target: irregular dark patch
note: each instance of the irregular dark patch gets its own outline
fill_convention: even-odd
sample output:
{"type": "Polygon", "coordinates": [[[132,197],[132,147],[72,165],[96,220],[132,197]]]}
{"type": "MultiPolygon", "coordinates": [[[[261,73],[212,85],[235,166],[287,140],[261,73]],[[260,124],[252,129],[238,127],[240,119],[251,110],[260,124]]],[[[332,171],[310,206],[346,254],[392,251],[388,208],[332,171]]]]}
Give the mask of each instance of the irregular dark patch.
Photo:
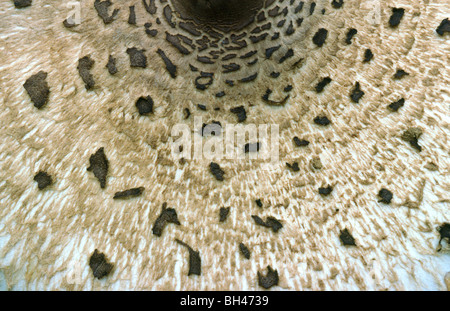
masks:
{"type": "Polygon", "coordinates": [[[390,204],[393,197],[393,196],[392,192],[387,189],[383,188],[379,191],[378,195],[381,199],[377,202],[381,202],[386,204],[390,204]]]}
{"type": "Polygon", "coordinates": [[[285,87],[283,91],[285,92],[289,92],[292,91],[293,87],[292,85],[289,85],[285,87]]]}
{"type": "Polygon", "coordinates": [[[444,223],[437,229],[440,235],[439,245],[438,250],[439,251],[441,250],[442,246],[441,244],[442,240],[446,240],[449,245],[450,243],[450,224],[448,223],[444,223]]]}
{"type": "Polygon", "coordinates": [[[212,162],[210,164],[210,170],[211,172],[218,181],[222,181],[224,180],[223,176],[225,173],[220,167],[220,165],[216,163],[212,162]]]}
{"type": "Polygon", "coordinates": [[[281,73],[279,72],[271,72],[270,75],[271,78],[278,78],[279,77],[281,73]]]}
{"type": "Polygon", "coordinates": [[[442,21],[436,30],[436,31],[440,36],[444,36],[444,34],[450,32],[450,22],[448,18],[447,18],[443,20],[442,21]]]}
{"type": "Polygon", "coordinates": [[[297,14],[302,11],[302,10],[304,6],[304,2],[302,1],[301,1],[298,6],[294,9],[294,13],[297,14]]]}
{"type": "Polygon", "coordinates": [[[53,183],[51,176],[45,172],[41,171],[34,176],[34,182],[35,180],[38,184],[38,189],[41,190],[42,190],[53,183]]]}
{"type": "Polygon", "coordinates": [[[298,172],[300,169],[298,165],[298,162],[293,162],[293,164],[287,163],[286,162],[287,167],[291,169],[294,172],[298,172]]]}
{"type": "Polygon", "coordinates": [[[319,116],[314,119],[314,123],[318,125],[325,126],[329,125],[332,122],[325,116],[319,116]]]}
{"type": "Polygon", "coordinates": [[[108,262],[106,257],[104,253],[100,253],[96,248],[94,252],[91,256],[89,260],[89,265],[93,273],[94,277],[98,278],[96,279],[101,279],[109,274],[112,270],[114,266],[114,264],[108,262]]]}
{"type": "Polygon", "coordinates": [[[318,47],[322,47],[324,44],[327,38],[328,34],[328,30],[324,29],[325,28],[320,28],[316,33],[313,38],[313,43],[317,45],[318,47]]]}
{"type": "Polygon", "coordinates": [[[250,259],[251,254],[249,249],[247,248],[245,244],[241,243],[240,242],[239,247],[240,251],[243,256],[247,259],[250,259]]]}
{"type": "Polygon", "coordinates": [[[90,160],[89,158],[90,165],[87,169],[88,171],[92,171],[100,183],[101,188],[105,188],[106,184],[106,179],[108,171],[109,166],[109,162],[106,157],[104,152],[104,148],[102,146],[95,154],[91,155],[90,160]]]}
{"type": "Polygon", "coordinates": [[[116,59],[111,55],[110,54],[106,68],[107,68],[109,73],[112,75],[116,74],[118,71],[118,70],[116,66],[116,59]]]}
{"type": "Polygon", "coordinates": [[[146,11],[152,15],[153,15],[157,12],[157,8],[155,2],[157,0],[142,0],[143,2],[144,8],[145,6],[146,11]]]}
{"type": "Polygon", "coordinates": [[[276,46],[272,47],[266,49],[265,52],[266,59],[270,59],[274,52],[275,52],[281,48],[281,45],[276,46]]]}
{"type": "Polygon", "coordinates": [[[360,99],[366,94],[361,90],[360,86],[360,83],[358,82],[356,82],[355,86],[350,95],[351,100],[355,103],[359,103],[360,99]]]}
{"type": "Polygon", "coordinates": [[[95,84],[95,82],[91,73],[90,72],[95,62],[95,61],[91,59],[89,55],[80,59],[77,68],[79,72],[79,74],[85,84],[86,91],[87,90],[89,90],[93,88],[95,84]]]}
{"type": "Polygon", "coordinates": [[[294,52],[293,49],[288,49],[288,50],[285,54],[285,55],[280,58],[279,63],[281,64],[283,63],[288,59],[294,56],[294,52]]]}
{"type": "Polygon", "coordinates": [[[344,3],[344,0],[333,0],[331,4],[332,4],[333,8],[337,9],[342,7],[344,3]]]}
{"type": "Polygon", "coordinates": [[[147,58],[144,53],[145,51],[144,49],[140,50],[134,47],[132,48],[128,48],[126,51],[129,56],[130,62],[130,66],[134,68],[146,68],[147,66],[147,58]]]}
{"type": "Polygon", "coordinates": [[[238,71],[241,67],[241,66],[235,63],[230,63],[232,64],[226,64],[221,66],[226,70],[223,70],[223,73],[228,73],[238,71]]]}
{"type": "Polygon", "coordinates": [[[147,22],[147,23],[144,24],[145,29],[145,33],[152,37],[154,37],[158,34],[158,30],[149,28],[152,27],[152,23],[147,22]]]}
{"type": "Polygon", "coordinates": [[[200,76],[198,76],[195,80],[195,85],[197,89],[203,91],[209,88],[209,86],[211,86],[214,80],[213,77],[213,73],[209,73],[201,72],[200,76]]]}
{"type": "Polygon", "coordinates": [[[402,8],[392,8],[392,14],[389,20],[389,24],[391,27],[395,27],[399,25],[402,18],[403,18],[405,10],[402,8]]]}
{"type": "Polygon", "coordinates": [[[150,97],[152,96],[147,96],[145,97],[141,97],[137,100],[135,105],[140,115],[146,115],[150,113],[153,113],[153,107],[154,103],[152,98],[150,97]]]}
{"type": "Polygon", "coordinates": [[[24,8],[32,5],[32,0],[14,0],[14,4],[16,8],[24,8]]]}
{"type": "Polygon", "coordinates": [[[163,60],[165,64],[167,70],[172,78],[176,78],[177,74],[177,68],[172,62],[166,55],[165,52],[160,49],[159,48],[157,52],[163,60]]]}
{"type": "Polygon", "coordinates": [[[394,75],[393,78],[398,80],[399,79],[403,78],[405,76],[410,74],[408,73],[402,69],[398,69],[394,75]]]}
{"type": "Polygon", "coordinates": [[[35,107],[39,109],[43,107],[48,101],[50,90],[48,84],[46,80],[47,76],[47,72],[40,71],[36,74],[27,79],[23,86],[29,95],[35,107]]]}
{"type": "Polygon", "coordinates": [[[256,53],[257,55],[257,51],[255,50],[251,50],[253,51],[248,52],[245,54],[240,56],[240,59],[246,59],[251,57],[255,55],[256,53]]]}
{"type": "Polygon", "coordinates": [[[261,199],[257,199],[256,201],[255,199],[255,202],[259,208],[262,208],[263,205],[261,199]]]}
{"type": "Polygon", "coordinates": [[[345,39],[346,44],[350,45],[352,42],[353,37],[357,34],[358,31],[356,29],[353,28],[349,29],[349,30],[346,35],[346,41],[345,39]]]}
{"type": "Polygon", "coordinates": [[[225,83],[231,87],[233,87],[235,85],[233,80],[225,80],[225,83]]]}
{"type": "Polygon", "coordinates": [[[302,147],[307,146],[311,143],[310,142],[306,140],[301,140],[297,137],[294,137],[293,140],[294,144],[298,147],[302,147]]]}
{"type": "Polygon", "coordinates": [[[114,21],[119,11],[119,9],[114,9],[112,14],[110,15],[108,14],[108,10],[111,5],[112,5],[111,1],[108,0],[104,1],[96,0],[94,4],[94,6],[98,14],[102,19],[104,23],[104,24],[108,24],[114,21]]]}
{"type": "Polygon", "coordinates": [[[257,78],[258,74],[259,73],[255,73],[255,74],[249,76],[241,79],[240,82],[243,83],[247,83],[253,81],[257,78]]]}
{"type": "Polygon", "coordinates": [[[168,5],[166,5],[163,10],[163,14],[166,20],[171,27],[174,28],[176,27],[176,25],[173,21],[173,12],[170,6],[168,5]]]}
{"type": "Polygon", "coordinates": [[[129,13],[128,24],[132,25],[136,25],[136,19],[135,6],[129,6],[129,13]]]}
{"type": "Polygon", "coordinates": [[[288,36],[292,35],[295,31],[295,29],[293,25],[292,21],[291,21],[287,29],[286,30],[285,34],[288,36]]]}
{"type": "Polygon", "coordinates": [[[201,275],[201,260],[199,251],[194,251],[190,246],[183,242],[177,239],[176,238],[176,242],[183,246],[184,246],[188,249],[189,253],[189,269],[188,276],[193,275],[191,274],[197,275],[201,275]]]}
{"type": "Polygon", "coordinates": [[[187,48],[183,46],[181,42],[183,37],[180,35],[171,35],[170,33],[166,32],[166,41],[167,41],[173,45],[181,54],[186,55],[190,54],[190,52],[187,48]]]}
{"type": "Polygon", "coordinates": [[[332,79],[329,77],[325,77],[316,85],[315,89],[317,93],[321,93],[327,85],[331,83],[332,79]]]}
{"type": "Polygon", "coordinates": [[[330,195],[333,190],[334,189],[330,186],[326,187],[320,187],[318,191],[320,195],[326,196],[330,195]]]}
{"type": "Polygon", "coordinates": [[[280,221],[275,218],[271,216],[267,217],[265,222],[260,217],[256,215],[252,215],[252,217],[256,224],[262,226],[266,227],[271,228],[274,233],[276,233],[283,227],[280,221]]]}
{"type": "Polygon", "coordinates": [[[409,128],[401,135],[402,140],[409,142],[412,147],[416,149],[420,152],[422,149],[422,147],[418,144],[418,140],[422,134],[423,133],[421,129],[419,128],[409,128]]]}
{"type": "Polygon", "coordinates": [[[356,246],[355,240],[348,230],[349,229],[345,229],[340,231],[340,239],[344,246],[356,246]]]}
{"type": "Polygon", "coordinates": [[[369,62],[373,59],[374,55],[372,51],[370,49],[366,49],[365,52],[363,62],[369,62]]]}
{"type": "Polygon", "coordinates": [[[388,105],[388,109],[392,111],[393,112],[397,112],[400,108],[404,106],[405,100],[406,99],[402,98],[401,99],[388,105]]]}
{"type": "Polygon", "coordinates": [[[116,192],[113,198],[114,199],[126,199],[132,197],[136,197],[141,195],[145,189],[144,187],[137,187],[139,188],[134,188],[118,192],[116,192]]]}
{"type": "Polygon", "coordinates": [[[233,59],[237,57],[237,54],[231,53],[233,54],[224,55],[226,56],[222,57],[222,59],[223,61],[227,61],[233,59]]]}
{"type": "Polygon", "coordinates": [[[309,15],[312,15],[314,12],[317,4],[314,2],[312,2],[310,6],[309,15]]]}
{"type": "Polygon", "coordinates": [[[260,272],[258,270],[257,276],[258,274],[258,282],[259,286],[264,287],[262,288],[268,289],[274,286],[278,285],[279,279],[278,273],[277,270],[273,270],[270,266],[267,266],[267,271],[266,275],[264,275],[260,272]]]}
{"type": "Polygon", "coordinates": [[[172,208],[167,208],[167,204],[165,201],[162,206],[162,211],[158,218],[156,220],[153,226],[152,230],[153,234],[159,237],[162,235],[163,230],[165,227],[167,223],[172,223],[176,225],[180,225],[180,223],[177,216],[176,210],[172,208]]]}
{"type": "Polygon", "coordinates": [[[224,222],[226,220],[228,216],[230,211],[230,207],[224,208],[226,207],[221,207],[220,209],[219,216],[219,220],[220,222],[224,222]]]}
{"type": "Polygon", "coordinates": [[[258,36],[250,36],[249,38],[252,43],[255,44],[266,39],[268,35],[268,33],[264,33],[258,36]]]}
{"type": "Polygon", "coordinates": [[[197,30],[195,24],[194,24],[190,22],[180,22],[178,25],[180,28],[186,31],[192,35],[196,37],[201,36],[202,33],[197,30]]]}
{"type": "Polygon", "coordinates": [[[246,111],[244,107],[245,106],[237,106],[239,107],[232,108],[231,107],[230,112],[235,114],[238,118],[238,122],[244,122],[247,118],[246,111]]]}
{"type": "Polygon", "coordinates": [[[220,92],[215,94],[216,97],[219,98],[223,97],[227,94],[223,91],[220,92]]]}

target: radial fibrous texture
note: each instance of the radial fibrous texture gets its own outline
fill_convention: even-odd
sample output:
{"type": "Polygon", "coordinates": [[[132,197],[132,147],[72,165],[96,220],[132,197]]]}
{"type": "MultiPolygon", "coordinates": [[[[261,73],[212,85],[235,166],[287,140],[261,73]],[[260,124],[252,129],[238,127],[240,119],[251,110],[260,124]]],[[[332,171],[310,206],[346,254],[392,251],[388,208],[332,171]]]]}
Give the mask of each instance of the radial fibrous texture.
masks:
{"type": "MultiPolygon", "coordinates": [[[[448,91],[449,1],[251,0],[92,0],[80,1],[0,1],[0,98],[0,289],[262,290],[319,290],[446,289],[448,282],[448,253],[450,213],[448,91]],[[173,147],[180,134],[172,131],[181,125],[203,149],[226,136],[228,124],[245,128],[265,126],[278,131],[276,143],[248,135],[232,147],[241,157],[173,157],[173,147]],[[279,156],[274,161],[257,157],[269,149],[279,156]]],[[[175,146],[178,152],[198,150],[186,143],[175,146]]]]}

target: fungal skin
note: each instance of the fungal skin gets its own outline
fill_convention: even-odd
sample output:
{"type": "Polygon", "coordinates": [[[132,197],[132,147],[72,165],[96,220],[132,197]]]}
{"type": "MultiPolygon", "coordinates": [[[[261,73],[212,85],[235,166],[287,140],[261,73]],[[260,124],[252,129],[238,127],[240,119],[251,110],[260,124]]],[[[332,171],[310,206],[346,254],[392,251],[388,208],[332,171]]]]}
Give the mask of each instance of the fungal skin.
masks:
{"type": "Polygon", "coordinates": [[[305,0],[302,9],[298,9],[300,1],[274,1],[248,28],[228,33],[192,29],[165,7],[172,3],[156,1],[147,11],[141,1],[111,0],[108,16],[120,9],[112,22],[105,24],[90,1],[81,1],[82,23],[68,29],[62,24],[71,11],[63,1],[35,0],[31,6],[17,9],[12,1],[0,1],[0,10],[5,39],[0,53],[1,108],[0,151],[1,206],[0,213],[0,268],[10,289],[97,290],[127,289],[142,290],[260,290],[258,271],[264,276],[270,265],[277,274],[277,284],[269,290],[355,290],[447,289],[444,276],[448,271],[445,249],[435,252],[440,236],[436,228],[449,220],[448,175],[448,70],[442,65],[447,63],[448,33],[435,33],[449,12],[443,0],[418,1],[400,0],[380,1],[381,20],[373,20],[361,1],[346,1],[337,9],[328,1],[316,1],[315,11],[310,15],[311,1],[305,0]],[[171,128],[181,122],[195,131],[194,118],[202,116],[202,123],[277,124],[280,130],[279,162],[271,163],[233,159],[173,160],[170,155],[171,128]],[[23,85],[29,77],[41,71],[48,73],[49,99],[41,109],[36,109],[23,85]],[[87,262],[96,247],[115,263],[113,272],[100,281],[93,277],[87,262]],[[109,163],[106,187],[102,188],[92,172],[86,171],[90,156],[103,146],[109,163]],[[151,232],[164,202],[176,210],[181,225],[167,225],[160,238],[151,232]],[[201,254],[201,275],[188,275],[188,250],[174,242],[176,238],[201,254]],[[96,85],[88,90],[77,68],[79,60],[88,55],[95,62],[88,71],[96,85]],[[113,200],[114,192],[134,186],[146,186],[142,195],[131,200],[113,200]],[[49,171],[57,183],[40,192],[32,178],[39,171],[49,171]],[[420,153],[400,137],[408,128],[421,128],[420,153]],[[263,221],[272,216],[284,225],[278,232],[256,225],[251,216],[257,214],[263,221]],[[152,113],[141,117],[135,105],[138,98],[151,95],[154,105],[152,113]],[[146,67],[131,67],[127,49],[145,50],[146,67]],[[348,228],[357,246],[345,247],[338,238],[342,228],[348,228]],[[406,9],[397,27],[388,26],[392,8],[406,9]],[[390,204],[379,204],[378,193],[384,186],[395,195],[390,204]],[[358,81],[365,96],[356,104],[349,96],[358,81]],[[216,162],[225,173],[222,181],[216,180],[208,165],[216,162]],[[320,28],[328,30],[321,48],[312,39],[320,28]],[[240,242],[252,247],[250,260],[238,254],[240,242]],[[270,100],[279,103],[289,96],[283,106],[271,106],[262,99],[267,89],[271,89],[270,100]],[[111,76],[106,67],[110,54],[115,58],[118,72],[111,76]],[[231,206],[230,214],[224,223],[218,222],[218,209],[231,206]],[[393,114],[386,106],[405,97],[405,105],[393,114]],[[167,32],[191,53],[185,55],[165,37],[167,32]],[[318,187],[333,185],[332,196],[318,196],[318,187]],[[315,88],[324,76],[333,80],[318,94],[315,88]],[[79,282],[70,278],[73,267],[82,262],[79,282]],[[128,25],[129,7],[135,5],[136,25],[128,25]],[[376,57],[364,64],[361,57],[368,47],[376,57]],[[293,142],[293,136],[309,141],[309,146],[298,148],[293,142]],[[332,122],[324,127],[313,122],[320,115],[332,122]],[[310,169],[311,159],[321,158],[321,169],[310,169]],[[236,71],[223,73],[231,62],[242,66],[236,71]],[[285,164],[297,162],[299,171],[293,173],[285,164]],[[358,30],[347,45],[347,34],[351,28],[358,30]],[[267,32],[264,40],[253,43],[249,36],[257,37],[267,32]],[[252,34],[253,29],[270,23],[270,28],[252,34]],[[199,57],[208,57],[214,64],[198,62],[199,57]],[[408,74],[394,79],[399,68],[408,74]],[[438,168],[432,171],[425,167],[431,162],[438,168]],[[295,32],[285,35],[292,22],[295,32]],[[260,208],[254,203],[259,197],[264,205],[260,208]],[[236,54],[235,59],[222,59],[228,54],[236,54]],[[197,108],[199,103],[207,107],[206,112],[197,108]],[[276,79],[271,76],[272,71],[281,73],[276,79]],[[224,90],[226,96],[215,97],[224,90]]]}

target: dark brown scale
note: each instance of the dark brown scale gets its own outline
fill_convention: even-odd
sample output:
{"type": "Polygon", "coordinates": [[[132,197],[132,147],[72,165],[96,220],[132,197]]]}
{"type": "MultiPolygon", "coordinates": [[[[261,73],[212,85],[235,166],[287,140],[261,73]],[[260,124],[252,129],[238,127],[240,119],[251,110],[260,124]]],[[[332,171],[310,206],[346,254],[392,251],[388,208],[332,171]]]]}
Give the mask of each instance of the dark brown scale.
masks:
{"type": "Polygon", "coordinates": [[[201,275],[201,260],[199,251],[197,251],[193,250],[190,246],[183,242],[177,239],[176,238],[176,242],[183,246],[187,248],[189,252],[189,267],[188,276],[191,275],[201,275]]]}
{"type": "Polygon", "coordinates": [[[166,33],[166,40],[171,44],[182,54],[186,55],[190,54],[190,51],[181,44],[181,40],[179,36],[177,35],[172,35],[167,32],[166,33]]]}
{"type": "Polygon", "coordinates": [[[232,64],[222,65],[222,67],[226,70],[223,70],[224,73],[228,73],[238,71],[241,67],[241,66],[235,63],[230,63],[232,64]]]}
{"type": "Polygon", "coordinates": [[[268,15],[273,18],[276,17],[281,14],[280,9],[279,5],[278,7],[277,5],[276,7],[268,11],[268,15]]]}
{"type": "Polygon", "coordinates": [[[169,5],[168,5],[164,7],[163,12],[165,19],[169,25],[173,28],[177,27],[176,26],[176,25],[173,21],[173,12],[169,5]]]}
{"type": "Polygon", "coordinates": [[[157,10],[155,2],[157,0],[142,0],[144,6],[147,12],[153,15],[157,12],[157,10]]]}
{"type": "Polygon", "coordinates": [[[89,90],[93,88],[95,84],[95,82],[92,75],[90,71],[95,63],[95,61],[91,59],[89,55],[84,57],[79,60],[77,70],[78,68],[79,74],[85,84],[86,91],[87,90],[89,90]]]}
{"type": "Polygon", "coordinates": [[[253,81],[257,78],[258,74],[259,73],[255,73],[255,74],[248,76],[240,80],[241,83],[247,83],[253,81]]]}
{"type": "Polygon", "coordinates": [[[241,59],[244,59],[249,58],[255,55],[256,53],[257,55],[257,51],[255,50],[248,52],[245,54],[240,56],[241,59]]]}
{"type": "Polygon", "coordinates": [[[265,34],[262,34],[258,36],[250,36],[249,38],[253,44],[255,44],[266,39],[268,35],[268,33],[263,33],[265,34]]]}
{"type": "Polygon", "coordinates": [[[223,61],[227,61],[233,59],[237,57],[237,54],[228,54],[223,57],[222,58],[223,61]]]}
{"type": "Polygon", "coordinates": [[[159,237],[161,236],[163,231],[167,224],[167,223],[171,223],[177,225],[181,225],[181,223],[179,222],[177,214],[175,209],[171,208],[167,208],[167,203],[163,203],[162,208],[161,214],[159,216],[156,220],[152,229],[153,234],[159,237]]]}
{"type": "Polygon", "coordinates": [[[157,52],[163,60],[166,66],[166,68],[172,78],[176,78],[177,72],[177,68],[172,62],[166,55],[165,52],[160,49],[159,48],[157,52]]]}
{"type": "Polygon", "coordinates": [[[89,158],[89,161],[90,165],[87,169],[87,171],[91,171],[95,174],[94,175],[98,180],[100,184],[101,188],[105,188],[106,184],[106,180],[108,172],[109,166],[109,161],[108,161],[104,152],[104,148],[103,147],[99,149],[98,150],[98,151],[89,158]]]}
{"type": "MultiPolygon", "coordinates": [[[[27,79],[23,86],[27,92],[31,99],[35,107],[39,109],[43,107],[48,101],[50,90],[48,84],[46,80],[47,76],[46,72],[41,71],[27,79]]],[[[90,68],[88,65],[87,72],[90,68]]]]}
{"type": "Polygon", "coordinates": [[[263,275],[259,270],[257,274],[258,278],[258,284],[265,289],[268,289],[274,286],[278,285],[279,279],[278,273],[277,270],[273,270],[270,266],[267,266],[267,271],[266,275],[263,275]]]}
{"type": "Polygon", "coordinates": [[[112,270],[114,266],[114,264],[109,263],[106,258],[105,254],[101,253],[96,248],[94,252],[91,256],[89,260],[89,265],[92,271],[95,278],[100,279],[101,279],[107,276],[112,270]]]}
{"type": "Polygon", "coordinates": [[[107,0],[105,1],[95,0],[94,4],[94,8],[95,8],[98,14],[102,19],[104,23],[105,24],[109,24],[113,22],[117,16],[119,12],[119,9],[114,9],[111,15],[109,15],[108,10],[109,12],[109,8],[112,4],[111,1],[107,0]]]}
{"type": "Polygon", "coordinates": [[[116,74],[118,71],[116,64],[116,59],[111,55],[110,54],[106,68],[107,68],[109,73],[112,75],[116,74]]]}
{"type": "Polygon", "coordinates": [[[128,48],[126,51],[129,56],[130,62],[130,67],[139,68],[146,68],[147,66],[147,58],[145,54],[144,55],[145,50],[143,49],[139,49],[132,47],[134,48],[128,48]]]}
{"type": "Polygon", "coordinates": [[[132,25],[136,25],[136,19],[135,6],[130,6],[129,9],[129,13],[128,24],[132,25]]]}
{"type": "Polygon", "coordinates": [[[189,22],[180,22],[178,25],[180,28],[186,31],[192,35],[198,37],[196,36],[201,36],[202,33],[198,31],[193,23],[189,22]]]}

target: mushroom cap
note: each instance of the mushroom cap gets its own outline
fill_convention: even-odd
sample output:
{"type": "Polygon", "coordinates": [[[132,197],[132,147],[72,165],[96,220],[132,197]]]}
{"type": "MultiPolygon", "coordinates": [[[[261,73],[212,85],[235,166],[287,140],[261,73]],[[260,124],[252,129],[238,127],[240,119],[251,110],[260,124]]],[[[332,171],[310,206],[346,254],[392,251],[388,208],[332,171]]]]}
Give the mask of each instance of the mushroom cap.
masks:
{"type": "MultiPolygon", "coordinates": [[[[2,44],[0,62],[2,103],[0,138],[0,277],[9,289],[133,290],[259,290],[258,273],[270,266],[277,274],[277,285],[270,290],[380,290],[447,289],[448,250],[436,251],[440,237],[436,228],[449,220],[448,175],[448,81],[448,33],[436,34],[435,30],[448,13],[442,1],[432,6],[407,0],[381,1],[376,8],[366,7],[363,1],[346,1],[342,7],[334,8],[330,1],[305,1],[301,10],[298,1],[238,2],[255,4],[254,22],[240,28],[242,24],[208,24],[199,13],[194,29],[176,10],[182,1],[145,1],[147,8],[139,1],[111,0],[109,6],[94,8],[95,1],[81,1],[79,8],[68,8],[65,2],[42,0],[17,10],[12,1],[0,1],[0,23],[7,37],[2,44]],[[172,155],[172,129],[179,124],[186,125],[204,145],[218,137],[201,137],[196,132],[213,121],[228,124],[278,125],[279,132],[278,162],[259,159],[174,159],[172,155]],[[47,73],[48,99],[42,109],[36,109],[23,85],[28,78],[42,71],[47,73]],[[93,277],[88,262],[95,248],[102,252],[115,267],[101,282],[93,277]],[[93,173],[88,171],[90,157],[103,147],[109,165],[104,189],[93,173]],[[151,231],[165,201],[176,212],[180,225],[168,224],[158,238],[151,231]],[[187,251],[174,241],[181,240],[201,255],[201,275],[188,275],[187,251]],[[421,153],[400,138],[407,128],[420,128],[421,153]],[[55,183],[41,192],[32,178],[40,171],[50,171],[55,183]],[[115,192],[143,186],[146,190],[139,196],[124,200],[113,200],[115,192]],[[279,220],[283,226],[277,232],[254,223],[252,216],[279,220]],[[393,28],[388,23],[394,7],[406,9],[400,23],[393,28]],[[136,107],[137,100],[151,96],[153,106],[142,116],[136,107]],[[385,187],[395,195],[389,205],[379,203],[378,191],[385,187]],[[62,21],[79,9],[82,23],[66,28],[62,21]],[[347,228],[357,246],[343,246],[338,235],[347,228]],[[209,169],[213,162],[224,172],[222,181],[215,178],[209,169]],[[222,207],[232,207],[226,221],[220,223],[217,212],[222,207]],[[405,97],[405,105],[395,113],[386,106],[405,97]],[[364,94],[357,103],[350,97],[357,83],[364,94]],[[316,190],[324,185],[333,185],[332,194],[323,197],[316,190]],[[251,250],[250,260],[239,255],[240,242],[251,250]],[[95,63],[80,70],[78,61],[87,56],[95,63]],[[316,87],[326,76],[332,80],[318,94],[316,87]],[[301,148],[292,143],[295,136],[310,142],[301,148]],[[364,63],[364,51],[369,48],[375,57],[364,63]],[[400,79],[393,78],[399,68],[409,73],[400,79]],[[318,117],[325,117],[331,122],[321,125],[313,122],[318,117]],[[285,163],[297,163],[298,171],[290,170],[285,163]],[[349,30],[358,29],[347,44],[349,30]],[[134,11],[136,24],[128,18],[134,11]],[[253,202],[261,198],[262,208],[253,202]]],[[[254,140],[235,147],[244,154],[244,145],[254,140]]],[[[268,147],[262,141],[260,153],[268,147]]]]}

